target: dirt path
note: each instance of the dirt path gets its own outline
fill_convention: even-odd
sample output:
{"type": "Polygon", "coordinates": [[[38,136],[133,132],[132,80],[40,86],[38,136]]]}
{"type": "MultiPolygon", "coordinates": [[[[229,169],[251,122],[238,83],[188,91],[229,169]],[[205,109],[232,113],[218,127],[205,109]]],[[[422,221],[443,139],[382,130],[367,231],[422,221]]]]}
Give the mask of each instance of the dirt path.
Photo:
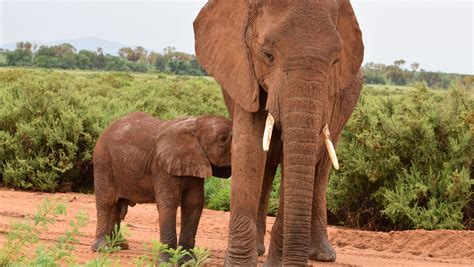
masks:
{"type": "MultiPolygon", "coordinates": [[[[474,266],[474,231],[426,231],[422,230],[391,232],[387,233],[361,231],[337,227],[329,227],[329,237],[337,252],[337,262],[328,264],[311,262],[314,266],[474,266]]],[[[96,218],[94,197],[89,195],[70,193],[64,194],[52,194],[17,192],[4,189],[0,189],[0,245],[5,241],[4,235],[8,229],[8,225],[12,221],[24,218],[31,218],[42,199],[47,197],[53,200],[67,203],[67,218],[59,221],[41,237],[46,241],[55,241],[68,227],[67,222],[74,217],[75,213],[81,210],[89,215],[90,220],[85,230],[86,236],[81,238],[75,253],[79,259],[86,260],[92,259],[97,255],[89,251],[95,229],[96,218]]],[[[152,239],[158,239],[158,225],[155,204],[144,204],[130,208],[125,221],[131,231],[130,250],[117,252],[113,254],[122,264],[129,263],[136,257],[146,253],[143,244],[148,242],[152,239]]],[[[197,246],[205,247],[211,250],[212,258],[211,263],[222,264],[227,242],[229,213],[209,210],[204,210],[197,237],[197,246]]],[[[269,218],[267,228],[269,232],[274,222],[274,218],[269,218]]],[[[264,262],[264,257],[260,257],[260,262],[264,262]]],[[[269,233],[266,242],[268,248],[269,233]]]]}

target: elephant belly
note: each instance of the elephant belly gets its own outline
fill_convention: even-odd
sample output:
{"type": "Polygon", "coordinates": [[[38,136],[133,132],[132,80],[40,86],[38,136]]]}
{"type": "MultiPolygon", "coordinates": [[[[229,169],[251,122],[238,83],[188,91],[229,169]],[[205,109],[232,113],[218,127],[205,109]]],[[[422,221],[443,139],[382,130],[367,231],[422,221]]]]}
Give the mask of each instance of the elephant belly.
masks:
{"type": "Polygon", "coordinates": [[[154,203],[155,201],[154,185],[152,177],[144,177],[137,179],[130,180],[124,184],[119,187],[118,194],[118,198],[126,199],[134,203],[154,203]]]}

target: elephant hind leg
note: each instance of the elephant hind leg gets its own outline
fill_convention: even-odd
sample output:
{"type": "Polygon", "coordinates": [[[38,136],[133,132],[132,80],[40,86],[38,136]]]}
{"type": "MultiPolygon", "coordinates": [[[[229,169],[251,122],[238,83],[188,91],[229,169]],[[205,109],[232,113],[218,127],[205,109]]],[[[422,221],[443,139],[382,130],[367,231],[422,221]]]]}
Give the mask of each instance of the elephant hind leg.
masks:
{"type": "Polygon", "coordinates": [[[194,256],[191,250],[195,247],[195,240],[198,227],[204,204],[204,179],[198,178],[193,178],[193,181],[188,185],[189,189],[185,191],[181,201],[181,226],[178,245],[182,247],[190,253],[185,256],[180,260],[180,265],[194,258],[194,256]]]}
{"type": "MultiPolygon", "coordinates": [[[[97,220],[95,239],[91,247],[92,251],[98,251],[107,244],[105,236],[110,236],[113,234],[115,225],[120,228],[121,215],[122,211],[121,206],[123,202],[122,200],[116,200],[117,191],[113,185],[113,177],[112,170],[106,165],[104,165],[99,163],[94,166],[94,175],[95,179],[94,183],[96,198],[97,220]]],[[[123,249],[127,249],[128,245],[125,243],[120,245],[123,249]]]]}
{"type": "MultiPolygon", "coordinates": [[[[124,206],[121,201],[113,204],[98,208],[97,211],[97,224],[96,235],[95,240],[92,246],[92,251],[98,251],[102,248],[107,245],[106,236],[112,237],[119,232],[122,212],[124,206]]],[[[124,250],[129,248],[129,244],[125,241],[114,244],[124,250]]],[[[125,217],[127,207],[125,204],[125,217]]]]}

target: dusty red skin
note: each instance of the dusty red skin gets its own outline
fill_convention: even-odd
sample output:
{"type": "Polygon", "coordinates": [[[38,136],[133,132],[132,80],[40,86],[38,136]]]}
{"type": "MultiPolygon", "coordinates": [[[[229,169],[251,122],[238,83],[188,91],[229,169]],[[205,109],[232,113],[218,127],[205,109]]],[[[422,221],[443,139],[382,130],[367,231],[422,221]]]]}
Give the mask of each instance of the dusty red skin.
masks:
{"type": "MultiPolygon", "coordinates": [[[[134,112],[112,122],[98,138],[93,154],[94,172],[94,191],[96,196],[97,220],[96,238],[92,245],[92,250],[97,251],[106,243],[105,236],[112,234],[115,225],[119,226],[126,215],[128,205],[133,206],[137,203],[156,203],[160,215],[159,219],[161,231],[159,240],[171,248],[181,246],[185,249],[193,249],[195,242],[195,235],[204,203],[204,178],[212,176],[226,178],[230,177],[231,121],[223,117],[210,115],[169,120],[161,120],[143,112],[134,112]],[[178,239],[175,225],[177,208],[181,206],[183,226],[178,239]]],[[[120,246],[125,249],[129,245],[123,241],[120,246]]],[[[162,254],[165,258],[170,255],[162,254]]]]}
{"type": "Polygon", "coordinates": [[[196,56],[203,67],[222,87],[226,104],[233,120],[231,207],[228,248],[225,260],[227,266],[254,266],[257,262],[257,255],[265,251],[262,242],[266,208],[266,202],[276,167],[280,161],[282,173],[280,204],[277,219],[272,231],[267,266],[292,265],[306,265],[309,259],[327,262],[336,260],[336,254],[327,237],[326,194],[330,166],[322,132],[323,126],[328,125],[335,146],[343,127],[349,118],[358,100],[362,85],[362,76],[359,71],[363,59],[364,49],[361,31],[349,0],[291,1],[275,1],[251,0],[245,1],[209,1],[201,10],[194,22],[196,56]],[[262,148],[263,131],[268,112],[275,118],[275,127],[269,150],[266,154],[262,148]]]}

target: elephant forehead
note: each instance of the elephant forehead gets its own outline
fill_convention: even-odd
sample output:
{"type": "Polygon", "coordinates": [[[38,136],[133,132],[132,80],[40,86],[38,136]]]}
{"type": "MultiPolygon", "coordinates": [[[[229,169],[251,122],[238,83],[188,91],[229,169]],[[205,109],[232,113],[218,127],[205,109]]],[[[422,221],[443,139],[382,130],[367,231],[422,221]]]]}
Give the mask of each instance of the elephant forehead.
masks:
{"type": "Polygon", "coordinates": [[[256,36],[259,43],[273,45],[282,52],[294,52],[295,50],[301,53],[317,53],[326,52],[326,50],[337,50],[340,41],[337,30],[337,22],[339,6],[333,1],[291,1],[291,3],[284,1],[276,1],[275,4],[267,5],[262,6],[260,14],[256,19],[255,30],[251,33],[256,36]]]}
{"type": "Polygon", "coordinates": [[[229,133],[231,130],[230,124],[226,119],[215,117],[213,117],[206,120],[203,130],[205,133],[211,136],[217,136],[221,134],[229,133]]]}
{"type": "Polygon", "coordinates": [[[188,118],[186,118],[176,123],[176,126],[181,125],[192,123],[194,123],[196,120],[196,118],[192,117],[188,118]]]}
{"type": "Polygon", "coordinates": [[[120,126],[115,129],[115,135],[116,139],[121,139],[127,135],[127,134],[130,130],[132,125],[128,122],[121,124],[120,126]]]}

